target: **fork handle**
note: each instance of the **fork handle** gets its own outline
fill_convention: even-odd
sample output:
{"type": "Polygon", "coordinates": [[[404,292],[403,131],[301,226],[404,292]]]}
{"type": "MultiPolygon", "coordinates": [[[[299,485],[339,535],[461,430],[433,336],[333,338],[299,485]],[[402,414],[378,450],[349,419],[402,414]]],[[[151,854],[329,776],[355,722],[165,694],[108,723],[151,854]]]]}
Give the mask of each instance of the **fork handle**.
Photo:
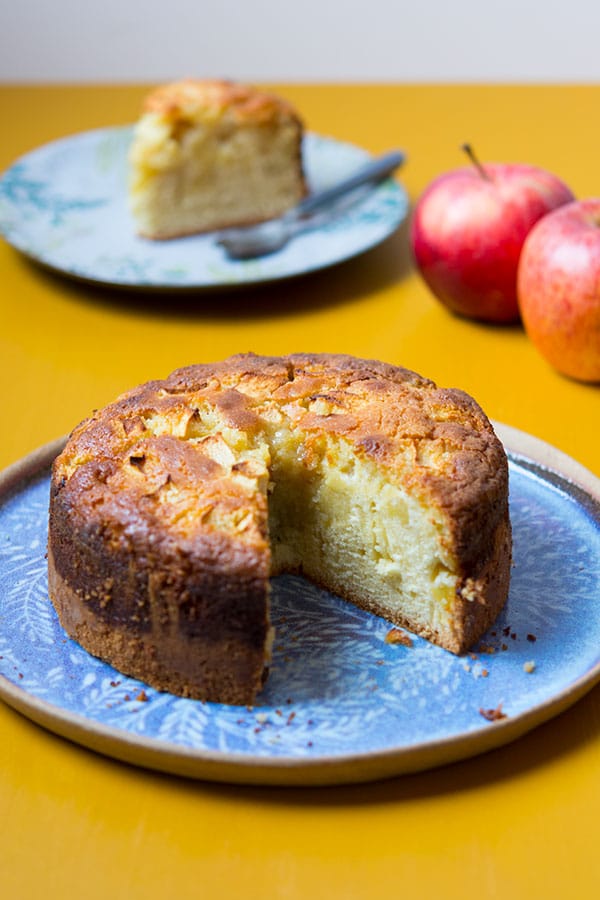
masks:
{"type": "Polygon", "coordinates": [[[295,218],[310,214],[327,205],[354,189],[366,183],[382,180],[400,166],[405,160],[405,156],[402,152],[392,151],[380,157],[370,161],[349,177],[334,185],[319,192],[309,195],[296,206],[293,211],[295,218]]]}

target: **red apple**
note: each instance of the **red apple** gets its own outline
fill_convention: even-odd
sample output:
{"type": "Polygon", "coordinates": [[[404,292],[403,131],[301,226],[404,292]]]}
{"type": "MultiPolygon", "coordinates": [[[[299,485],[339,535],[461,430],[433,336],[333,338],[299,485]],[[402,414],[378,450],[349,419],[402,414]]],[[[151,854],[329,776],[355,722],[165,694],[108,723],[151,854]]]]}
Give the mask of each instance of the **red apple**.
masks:
{"type": "Polygon", "coordinates": [[[559,371],[575,379],[591,382],[600,381],[600,197],[570,203],[551,213],[534,227],[525,241],[518,270],[518,293],[523,323],[527,334],[545,358],[559,371]]]}
{"type": "Polygon", "coordinates": [[[516,321],[519,317],[516,287],[518,262],[524,240],[535,223],[550,211],[574,199],[571,190],[554,175],[540,168],[522,164],[478,163],[469,147],[464,145],[474,164],[441,175],[431,183],[417,202],[411,225],[411,244],[416,264],[433,294],[454,312],[467,317],[498,323],[516,321]]]}

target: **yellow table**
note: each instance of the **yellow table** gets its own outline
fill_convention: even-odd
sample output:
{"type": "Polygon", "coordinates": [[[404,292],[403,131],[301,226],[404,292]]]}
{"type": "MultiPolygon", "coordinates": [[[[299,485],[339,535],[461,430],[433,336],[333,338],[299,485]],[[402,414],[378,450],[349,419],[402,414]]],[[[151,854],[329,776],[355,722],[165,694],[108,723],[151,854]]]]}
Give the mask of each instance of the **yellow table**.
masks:
{"type": "MultiPolygon", "coordinates": [[[[365,786],[313,789],[249,788],[201,783],[147,772],[104,758],[52,735],[0,703],[0,893],[14,898],[184,898],[188,897],[361,898],[406,894],[427,897],[583,898],[597,896],[600,879],[597,833],[600,804],[600,687],[567,712],[503,749],[437,770],[365,786]]],[[[567,380],[550,369],[518,327],[494,328],[453,318],[433,299],[411,266],[404,228],[381,246],[339,267],[280,285],[215,295],[160,296],[102,290],[48,275],[0,241],[1,468],[65,432],[92,410],[143,379],[163,376],[177,366],[238,352],[341,351],[398,363],[473,394],[492,417],[543,438],[600,475],[600,389],[567,380]]],[[[483,159],[532,161],[562,175],[578,196],[598,194],[597,128],[600,87],[274,85],[300,107],[311,129],[380,152],[398,145],[409,153],[401,178],[413,200],[434,175],[462,163],[458,145],[471,140],[483,159]]],[[[134,119],[145,87],[6,87],[0,90],[0,115],[5,124],[0,150],[0,170],[34,147],[64,135],[134,119]]]]}

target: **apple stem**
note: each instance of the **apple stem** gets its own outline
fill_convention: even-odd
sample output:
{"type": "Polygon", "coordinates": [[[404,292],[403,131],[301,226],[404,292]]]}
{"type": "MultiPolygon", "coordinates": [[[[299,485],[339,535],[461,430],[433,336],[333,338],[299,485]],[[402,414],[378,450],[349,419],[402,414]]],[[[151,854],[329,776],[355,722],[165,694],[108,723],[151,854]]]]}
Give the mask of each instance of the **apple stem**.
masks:
{"type": "Polygon", "coordinates": [[[472,163],[478,171],[482,177],[487,180],[491,180],[489,176],[477,157],[472,147],[469,143],[463,143],[461,148],[467,155],[472,163]]]}

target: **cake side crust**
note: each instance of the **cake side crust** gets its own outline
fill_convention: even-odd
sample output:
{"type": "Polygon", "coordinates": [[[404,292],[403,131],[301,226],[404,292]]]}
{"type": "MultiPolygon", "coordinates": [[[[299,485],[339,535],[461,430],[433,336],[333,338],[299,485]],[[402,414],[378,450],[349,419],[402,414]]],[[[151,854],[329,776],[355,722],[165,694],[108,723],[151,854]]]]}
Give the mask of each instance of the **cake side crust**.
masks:
{"type": "Polygon", "coordinates": [[[254,646],[245,639],[230,632],[221,637],[215,636],[170,634],[167,629],[138,629],[130,622],[115,622],[113,618],[100,616],[90,603],[83,598],[81,592],[74,590],[58,572],[51,547],[48,551],[48,583],[50,596],[64,630],[88,652],[110,664],[121,673],[141,680],[161,691],[166,691],[185,697],[234,705],[251,704],[263,683],[269,660],[265,650],[270,644],[270,625],[265,630],[265,640],[254,646]]]}

